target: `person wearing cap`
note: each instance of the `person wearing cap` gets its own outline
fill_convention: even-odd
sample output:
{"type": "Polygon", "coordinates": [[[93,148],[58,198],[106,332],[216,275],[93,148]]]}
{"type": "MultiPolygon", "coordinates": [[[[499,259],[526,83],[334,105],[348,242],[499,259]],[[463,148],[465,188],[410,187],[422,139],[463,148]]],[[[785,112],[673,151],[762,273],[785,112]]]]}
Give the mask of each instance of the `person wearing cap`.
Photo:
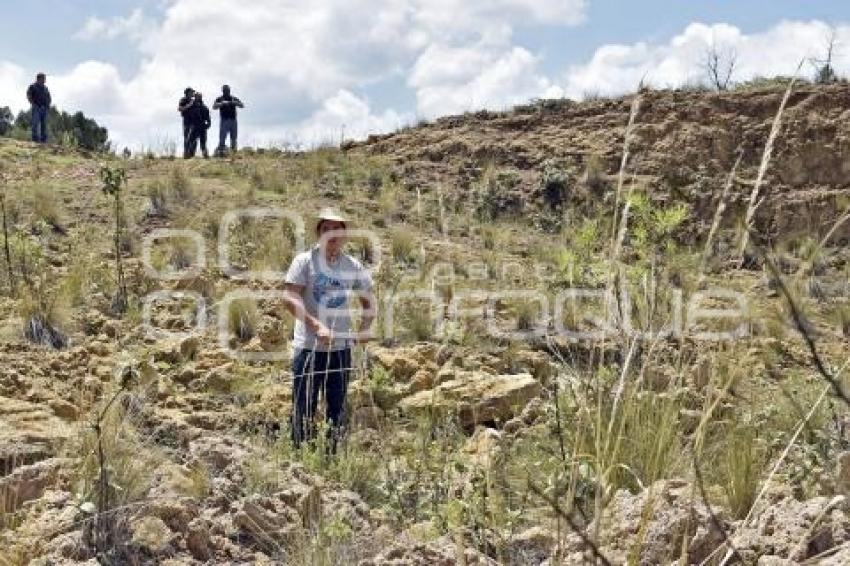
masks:
{"type": "Polygon", "coordinates": [[[190,128],[189,110],[194,103],[194,89],[188,86],[184,91],[184,96],[178,101],[178,112],[182,115],[183,133],[183,154],[184,158],[188,157],[189,139],[191,129],[190,128]]]}
{"type": "Polygon", "coordinates": [[[358,260],[343,252],[349,222],[334,209],[324,209],[317,215],[315,227],[318,243],[311,249],[295,256],[285,276],[285,306],[295,319],[292,368],[293,384],[292,439],[296,446],[313,437],[315,429],[313,421],[320,391],[324,392],[330,440],[329,448],[334,453],[341,431],[348,380],[351,364],[351,346],[371,340],[371,327],[374,317],[374,300],[371,294],[372,283],[370,273],[358,260]],[[356,297],[363,311],[359,328],[353,332],[350,302],[356,297]]]}
{"type": "Polygon", "coordinates": [[[225,142],[229,134],[230,138],[230,148],[231,152],[235,152],[237,148],[237,108],[244,108],[244,105],[239,98],[232,96],[229,85],[222,85],[222,95],[215,99],[213,109],[218,109],[220,112],[220,121],[219,144],[216,151],[216,155],[223,156],[225,152],[225,142]]]}

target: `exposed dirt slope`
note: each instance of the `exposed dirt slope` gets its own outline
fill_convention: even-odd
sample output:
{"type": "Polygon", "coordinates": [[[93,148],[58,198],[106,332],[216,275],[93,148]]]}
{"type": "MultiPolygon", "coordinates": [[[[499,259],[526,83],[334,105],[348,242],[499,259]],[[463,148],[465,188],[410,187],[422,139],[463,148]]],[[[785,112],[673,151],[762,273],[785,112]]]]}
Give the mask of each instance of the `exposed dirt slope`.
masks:
{"type": "MultiPolygon", "coordinates": [[[[618,99],[577,103],[570,101],[543,101],[504,112],[486,112],[441,118],[432,123],[382,136],[374,136],[354,147],[359,151],[392,156],[425,187],[439,181],[447,186],[468,187],[469,170],[490,163],[520,170],[527,195],[539,181],[539,174],[548,160],[561,160],[581,175],[590,167],[610,176],[619,172],[630,113],[638,97],[625,180],[635,179],[649,187],[658,198],[687,200],[699,219],[711,218],[721,190],[738,154],[743,157],[730,196],[730,219],[740,218],[749,200],[770,132],[784,95],[782,88],[736,92],[650,91],[618,99]]],[[[845,201],[850,192],[850,85],[822,86],[795,86],[786,106],[760,196],[764,199],[755,218],[766,236],[781,236],[828,229],[846,205],[845,201]]],[[[836,236],[845,238],[850,226],[836,236]]]]}

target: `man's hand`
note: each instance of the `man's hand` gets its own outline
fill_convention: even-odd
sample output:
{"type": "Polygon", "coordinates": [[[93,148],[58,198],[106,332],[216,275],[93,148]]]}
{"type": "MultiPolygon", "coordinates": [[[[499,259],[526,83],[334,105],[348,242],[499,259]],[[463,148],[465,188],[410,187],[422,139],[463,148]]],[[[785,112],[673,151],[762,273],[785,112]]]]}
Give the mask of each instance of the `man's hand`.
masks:
{"type": "Polygon", "coordinates": [[[357,332],[354,342],[355,344],[360,345],[376,340],[374,333],[371,329],[364,329],[357,332]]]}
{"type": "Polygon", "coordinates": [[[326,346],[330,345],[332,337],[332,333],[330,329],[326,326],[320,322],[316,322],[317,325],[315,329],[315,333],[318,341],[321,345],[326,346]]]}

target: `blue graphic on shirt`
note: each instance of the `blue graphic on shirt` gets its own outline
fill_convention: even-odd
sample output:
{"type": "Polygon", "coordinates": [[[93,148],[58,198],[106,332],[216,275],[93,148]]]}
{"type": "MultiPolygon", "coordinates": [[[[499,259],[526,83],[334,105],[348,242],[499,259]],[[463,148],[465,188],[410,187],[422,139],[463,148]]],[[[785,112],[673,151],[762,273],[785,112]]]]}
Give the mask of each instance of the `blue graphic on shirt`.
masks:
{"type": "Polygon", "coordinates": [[[346,294],[342,292],[345,288],[341,281],[338,279],[330,277],[322,273],[318,273],[314,280],[312,291],[313,297],[316,303],[327,308],[341,308],[346,302],[346,294]]]}

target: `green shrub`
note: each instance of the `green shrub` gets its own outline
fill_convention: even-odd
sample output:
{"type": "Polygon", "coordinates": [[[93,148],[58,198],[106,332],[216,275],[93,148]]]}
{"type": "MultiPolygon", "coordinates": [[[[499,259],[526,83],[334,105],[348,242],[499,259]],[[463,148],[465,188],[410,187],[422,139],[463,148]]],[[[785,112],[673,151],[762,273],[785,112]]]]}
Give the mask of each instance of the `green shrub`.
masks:
{"type": "Polygon", "coordinates": [[[499,170],[491,166],[486,169],[481,179],[473,185],[474,197],[474,214],[481,221],[491,221],[503,216],[512,216],[518,214],[523,209],[523,201],[522,194],[518,189],[521,179],[518,172],[513,170],[499,170]]]}

